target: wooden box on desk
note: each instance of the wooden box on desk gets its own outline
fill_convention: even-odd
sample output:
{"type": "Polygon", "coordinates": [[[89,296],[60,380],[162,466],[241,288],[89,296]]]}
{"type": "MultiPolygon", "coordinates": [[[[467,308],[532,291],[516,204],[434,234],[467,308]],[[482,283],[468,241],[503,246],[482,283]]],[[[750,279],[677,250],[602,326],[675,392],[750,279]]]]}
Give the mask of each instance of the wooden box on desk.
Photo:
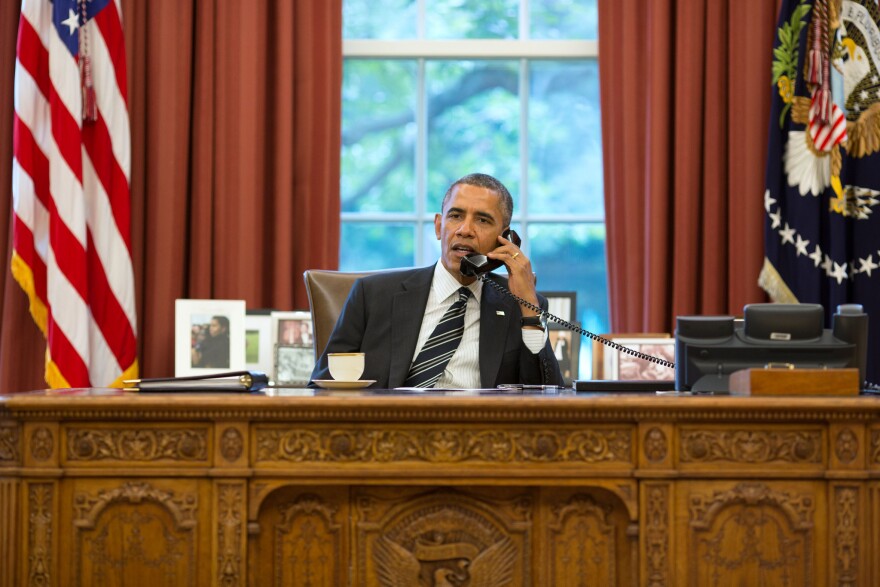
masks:
{"type": "Polygon", "coordinates": [[[836,396],[857,396],[860,391],[859,370],[854,368],[827,369],[750,368],[733,372],[729,379],[730,395],[775,396],[798,396],[813,395],[836,396]]]}

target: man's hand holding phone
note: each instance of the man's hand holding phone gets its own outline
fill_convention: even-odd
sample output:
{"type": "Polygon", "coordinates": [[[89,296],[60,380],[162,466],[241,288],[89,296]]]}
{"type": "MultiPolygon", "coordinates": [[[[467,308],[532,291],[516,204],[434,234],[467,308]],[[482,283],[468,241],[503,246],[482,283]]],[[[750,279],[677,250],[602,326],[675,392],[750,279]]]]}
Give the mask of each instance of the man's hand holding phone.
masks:
{"type": "MultiPolygon", "coordinates": [[[[529,259],[515,243],[504,236],[499,236],[497,240],[500,246],[487,254],[489,258],[503,263],[507,268],[509,279],[508,285],[511,293],[537,306],[538,300],[536,288],[536,277],[532,270],[531,263],[529,259]]],[[[538,315],[535,311],[521,306],[523,316],[531,316],[538,315]]]]}

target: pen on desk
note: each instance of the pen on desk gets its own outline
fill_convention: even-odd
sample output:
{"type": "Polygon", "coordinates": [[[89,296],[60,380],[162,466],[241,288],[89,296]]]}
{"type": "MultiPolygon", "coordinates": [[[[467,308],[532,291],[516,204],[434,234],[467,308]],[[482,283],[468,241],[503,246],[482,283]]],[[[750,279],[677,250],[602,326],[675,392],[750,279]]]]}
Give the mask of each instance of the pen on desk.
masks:
{"type": "Polygon", "coordinates": [[[563,387],[556,385],[523,384],[502,384],[497,386],[498,389],[525,390],[559,391],[563,387]]]}

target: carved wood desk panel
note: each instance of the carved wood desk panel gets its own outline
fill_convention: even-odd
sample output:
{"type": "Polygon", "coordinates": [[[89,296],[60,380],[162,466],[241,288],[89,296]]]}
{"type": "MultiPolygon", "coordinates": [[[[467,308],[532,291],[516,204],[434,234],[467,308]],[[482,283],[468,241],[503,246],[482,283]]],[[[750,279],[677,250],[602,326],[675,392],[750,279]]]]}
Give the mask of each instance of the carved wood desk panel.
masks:
{"type": "Polygon", "coordinates": [[[880,400],[869,398],[730,398],[630,396],[426,397],[346,394],[321,396],[139,395],[106,390],[0,396],[0,585],[98,586],[393,585],[581,585],[584,578],[597,585],[703,586],[720,585],[879,585],[880,534],[880,400]]]}

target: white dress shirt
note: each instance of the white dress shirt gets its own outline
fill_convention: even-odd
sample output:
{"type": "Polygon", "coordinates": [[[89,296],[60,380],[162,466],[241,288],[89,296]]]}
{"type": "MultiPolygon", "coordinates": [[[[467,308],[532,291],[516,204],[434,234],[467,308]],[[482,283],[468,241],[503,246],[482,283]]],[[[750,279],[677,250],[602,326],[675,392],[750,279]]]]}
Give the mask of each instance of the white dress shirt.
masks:
{"type": "MultiPolygon", "coordinates": [[[[460,344],[437,383],[436,388],[457,389],[475,389],[481,387],[479,361],[480,307],[483,283],[480,279],[467,286],[473,294],[468,300],[465,315],[465,324],[464,333],[460,344]]],[[[462,285],[439,261],[436,266],[416,347],[411,362],[415,360],[422,348],[449,307],[458,299],[457,292],[462,285]]],[[[536,355],[543,348],[546,338],[546,333],[536,329],[522,329],[523,343],[536,355]]]]}

